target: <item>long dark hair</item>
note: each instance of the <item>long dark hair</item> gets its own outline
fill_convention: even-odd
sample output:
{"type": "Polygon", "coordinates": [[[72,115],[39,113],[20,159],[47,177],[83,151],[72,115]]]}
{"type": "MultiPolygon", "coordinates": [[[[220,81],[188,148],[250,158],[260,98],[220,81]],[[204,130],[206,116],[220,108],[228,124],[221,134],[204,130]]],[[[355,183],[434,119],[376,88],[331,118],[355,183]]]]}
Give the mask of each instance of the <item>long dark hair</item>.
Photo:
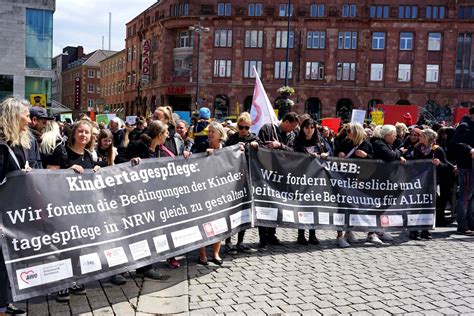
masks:
{"type": "Polygon", "coordinates": [[[317,144],[319,141],[319,136],[320,138],[319,132],[317,128],[317,124],[316,121],[311,118],[308,118],[304,120],[300,126],[300,130],[298,134],[295,139],[295,141],[299,141],[297,142],[302,143],[306,142],[306,136],[304,132],[304,128],[307,128],[313,126],[315,130],[313,134],[311,139],[311,143],[317,144]]]}
{"type": "MultiPolygon", "coordinates": [[[[102,150],[101,145],[101,143],[102,139],[109,138],[113,139],[113,136],[109,129],[101,129],[99,133],[97,143],[97,147],[102,150]]],[[[107,154],[107,162],[109,166],[114,164],[114,150],[113,141],[106,150],[107,154]]]]}

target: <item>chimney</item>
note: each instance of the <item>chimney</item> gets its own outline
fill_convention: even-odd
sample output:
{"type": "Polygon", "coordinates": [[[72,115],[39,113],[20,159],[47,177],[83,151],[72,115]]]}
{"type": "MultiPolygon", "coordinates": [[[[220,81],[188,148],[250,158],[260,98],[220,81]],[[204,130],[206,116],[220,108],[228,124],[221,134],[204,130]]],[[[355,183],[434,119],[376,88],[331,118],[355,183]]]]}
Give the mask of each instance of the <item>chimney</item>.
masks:
{"type": "Polygon", "coordinates": [[[78,46],[77,49],[77,58],[80,59],[83,55],[84,57],[84,50],[83,46],[78,46]]]}

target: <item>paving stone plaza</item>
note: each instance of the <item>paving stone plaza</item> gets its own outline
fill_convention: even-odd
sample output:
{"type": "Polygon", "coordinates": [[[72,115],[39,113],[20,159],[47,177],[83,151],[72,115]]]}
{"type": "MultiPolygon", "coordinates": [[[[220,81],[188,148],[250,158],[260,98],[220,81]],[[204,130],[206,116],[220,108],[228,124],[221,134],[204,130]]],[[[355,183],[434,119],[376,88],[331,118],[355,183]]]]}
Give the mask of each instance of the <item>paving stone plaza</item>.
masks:
{"type": "MultiPolygon", "coordinates": [[[[212,264],[206,267],[197,264],[197,251],[178,258],[182,267],[171,271],[164,262],[158,264],[163,274],[163,280],[157,281],[140,278],[133,273],[126,274],[127,282],[124,286],[115,286],[105,280],[87,285],[87,296],[71,296],[70,303],[57,303],[52,296],[37,298],[15,304],[27,309],[29,315],[157,315],[170,314],[193,315],[333,315],[337,314],[372,315],[404,314],[415,315],[459,314],[474,315],[474,237],[455,235],[455,226],[435,230],[432,241],[410,241],[406,232],[394,234],[395,240],[390,244],[378,246],[363,242],[365,233],[355,233],[361,241],[353,247],[342,249],[337,246],[334,231],[317,231],[320,246],[301,246],[296,243],[296,230],[277,228],[277,235],[284,244],[251,254],[225,255],[222,267],[212,264]]],[[[252,246],[257,247],[258,238],[256,228],[246,233],[246,239],[252,246]]]]}

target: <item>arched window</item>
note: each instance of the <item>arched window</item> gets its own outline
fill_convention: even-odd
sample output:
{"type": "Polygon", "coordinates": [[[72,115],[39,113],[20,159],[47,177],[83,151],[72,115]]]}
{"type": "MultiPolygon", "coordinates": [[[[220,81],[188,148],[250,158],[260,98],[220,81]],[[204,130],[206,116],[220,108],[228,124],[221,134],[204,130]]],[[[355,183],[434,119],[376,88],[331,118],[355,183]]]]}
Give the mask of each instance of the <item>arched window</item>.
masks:
{"type": "Polygon", "coordinates": [[[350,99],[346,98],[342,98],[337,102],[336,109],[336,117],[340,117],[343,122],[347,122],[350,121],[352,111],[353,107],[353,103],[350,99]]]}
{"type": "Polygon", "coordinates": [[[247,96],[244,101],[243,107],[243,111],[248,112],[250,113],[253,100],[253,96],[247,96]]]}
{"type": "Polygon", "coordinates": [[[225,95],[218,95],[215,97],[214,104],[214,117],[218,120],[228,116],[229,114],[229,103],[230,105],[229,98],[225,95]]]}
{"type": "Polygon", "coordinates": [[[312,97],[312,98],[307,99],[305,103],[305,113],[309,114],[314,120],[318,120],[321,118],[322,106],[321,102],[319,98],[312,97]]]}
{"type": "Polygon", "coordinates": [[[410,101],[403,99],[399,100],[396,102],[396,105],[411,105],[410,101]]]}

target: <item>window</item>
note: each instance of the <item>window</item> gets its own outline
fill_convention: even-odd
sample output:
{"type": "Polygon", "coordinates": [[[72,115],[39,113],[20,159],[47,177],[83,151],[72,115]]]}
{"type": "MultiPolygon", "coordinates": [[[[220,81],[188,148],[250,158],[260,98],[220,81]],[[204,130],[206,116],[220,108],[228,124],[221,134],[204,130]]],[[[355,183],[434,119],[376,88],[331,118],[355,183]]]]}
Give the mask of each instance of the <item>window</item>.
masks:
{"type": "Polygon", "coordinates": [[[325,32],[313,31],[309,31],[307,34],[307,48],[320,49],[324,49],[325,47],[325,32]]]}
{"type": "Polygon", "coordinates": [[[184,31],[179,31],[177,36],[177,40],[176,47],[178,48],[193,47],[193,31],[190,31],[186,30],[184,31]]]}
{"type": "Polygon", "coordinates": [[[249,30],[245,31],[245,47],[249,47],[253,48],[255,47],[262,48],[263,44],[263,31],[261,30],[249,30]]]}
{"type": "Polygon", "coordinates": [[[471,48],[472,44],[473,33],[459,33],[457,40],[456,60],[455,77],[455,88],[459,88],[470,89],[474,86],[474,71],[471,70],[472,66],[472,62],[474,55],[471,48]]]}
{"type": "Polygon", "coordinates": [[[1,75],[0,73],[0,101],[13,94],[14,76],[12,75],[1,75]]]}
{"type": "Polygon", "coordinates": [[[231,3],[218,3],[218,16],[230,16],[231,14],[231,3]]]}
{"type": "Polygon", "coordinates": [[[439,78],[439,65],[432,65],[428,64],[427,66],[426,64],[426,82],[438,82],[439,78]]]}
{"type": "Polygon", "coordinates": [[[325,7],[325,5],[323,4],[311,4],[310,9],[310,16],[313,17],[324,17],[325,7]]]}
{"type": "Polygon", "coordinates": [[[428,51],[440,51],[441,49],[441,37],[442,37],[441,33],[428,33],[428,51]]]}
{"type": "Polygon", "coordinates": [[[400,6],[399,7],[399,15],[398,17],[402,19],[413,19],[417,18],[418,11],[418,7],[416,6],[406,5],[402,5],[400,6]]]}
{"type": "Polygon", "coordinates": [[[88,105],[88,108],[93,108],[94,106],[94,100],[92,99],[88,99],[88,103],[87,101],[88,105]]]}
{"type": "Polygon", "coordinates": [[[131,83],[131,75],[128,71],[127,73],[127,84],[130,85],[131,83]]]}
{"type": "Polygon", "coordinates": [[[357,32],[339,32],[339,36],[338,47],[340,49],[356,49],[357,47],[357,32]]]}
{"type": "Polygon", "coordinates": [[[127,61],[131,61],[132,60],[131,57],[131,52],[132,50],[129,46],[127,56],[127,61]]]}
{"type": "Polygon", "coordinates": [[[215,60],[214,63],[214,77],[231,77],[231,60],[215,60]]]}
{"type": "Polygon", "coordinates": [[[136,60],[137,56],[137,47],[135,46],[133,46],[132,59],[132,60],[136,60]]]}
{"type": "Polygon", "coordinates": [[[458,15],[459,19],[474,19],[474,6],[460,6],[458,10],[458,15]]]}
{"type": "Polygon", "coordinates": [[[253,68],[254,66],[257,71],[260,77],[261,75],[262,61],[249,60],[245,60],[247,61],[244,61],[244,78],[255,78],[255,74],[253,70],[253,68]]]}
{"type": "Polygon", "coordinates": [[[88,77],[90,78],[94,78],[95,76],[95,70],[93,70],[89,69],[88,72],[88,77]]]}
{"type": "Polygon", "coordinates": [[[94,85],[92,84],[88,84],[88,93],[94,93],[95,91],[94,85]]]}
{"type": "MultiPolygon", "coordinates": [[[[286,62],[284,61],[276,61],[275,64],[275,74],[274,72],[275,79],[285,79],[286,71],[286,62]]],[[[291,79],[292,77],[292,62],[288,62],[288,79],[291,79]]]]}
{"type": "Polygon", "coordinates": [[[136,84],[137,83],[136,78],[136,72],[134,71],[132,71],[132,84],[136,84]]]}
{"type": "Polygon", "coordinates": [[[355,80],[355,75],[356,65],[357,64],[353,63],[337,62],[337,68],[336,79],[339,80],[347,81],[351,80],[355,80]]]}
{"type": "Polygon", "coordinates": [[[373,18],[389,18],[390,12],[390,7],[387,5],[371,5],[370,8],[370,17],[373,18]]]}
{"type": "Polygon", "coordinates": [[[306,62],[306,68],[305,79],[310,80],[323,80],[324,78],[324,63],[320,62],[306,62]]]}
{"type": "Polygon", "coordinates": [[[411,64],[399,64],[398,71],[398,81],[401,82],[410,82],[411,80],[411,64]]]}
{"type": "Polygon", "coordinates": [[[48,10],[28,9],[27,7],[26,12],[26,17],[25,52],[26,68],[50,70],[52,67],[52,56],[53,34],[53,12],[48,10]]]}
{"type": "Polygon", "coordinates": [[[215,30],[215,37],[214,46],[217,47],[232,47],[232,30],[215,30]]]}
{"type": "Polygon", "coordinates": [[[377,50],[383,50],[385,47],[385,32],[374,32],[372,35],[372,49],[377,50]]]}
{"type": "Polygon", "coordinates": [[[250,3],[248,7],[248,16],[262,16],[262,4],[260,3],[250,3]]]}
{"type": "Polygon", "coordinates": [[[375,64],[371,64],[370,80],[373,81],[382,81],[383,79],[383,73],[384,65],[379,63],[373,63],[375,64]]]}
{"type": "Polygon", "coordinates": [[[279,16],[282,17],[287,17],[289,13],[290,16],[294,15],[293,14],[293,5],[290,4],[290,7],[288,7],[288,4],[280,4],[279,9],[279,16]]]}
{"type": "Polygon", "coordinates": [[[97,70],[96,74],[97,78],[100,78],[101,76],[101,71],[99,70],[97,70]]]}
{"type": "MultiPolygon", "coordinates": [[[[276,34],[276,48],[286,48],[287,46],[288,35],[288,31],[277,31],[276,34]]],[[[289,36],[289,44],[288,46],[289,48],[293,48],[294,44],[294,32],[292,31],[290,31],[289,36]]]]}
{"type": "Polygon", "coordinates": [[[443,19],[446,17],[445,14],[446,10],[445,6],[428,5],[427,7],[426,5],[426,18],[429,19],[443,19]]]}
{"type": "Polygon", "coordinates": [[[356,17],[356,5],[354,4],[344,4],[343,7],[342,12],[342,16],[345,17],[356,17]]]}
{"type": "Polygon", "coordinates": [[[413,48],[413,33],[411,32],[403,32],[401,33],[400,34],[400,50],[412,50],[413,48]]]}

